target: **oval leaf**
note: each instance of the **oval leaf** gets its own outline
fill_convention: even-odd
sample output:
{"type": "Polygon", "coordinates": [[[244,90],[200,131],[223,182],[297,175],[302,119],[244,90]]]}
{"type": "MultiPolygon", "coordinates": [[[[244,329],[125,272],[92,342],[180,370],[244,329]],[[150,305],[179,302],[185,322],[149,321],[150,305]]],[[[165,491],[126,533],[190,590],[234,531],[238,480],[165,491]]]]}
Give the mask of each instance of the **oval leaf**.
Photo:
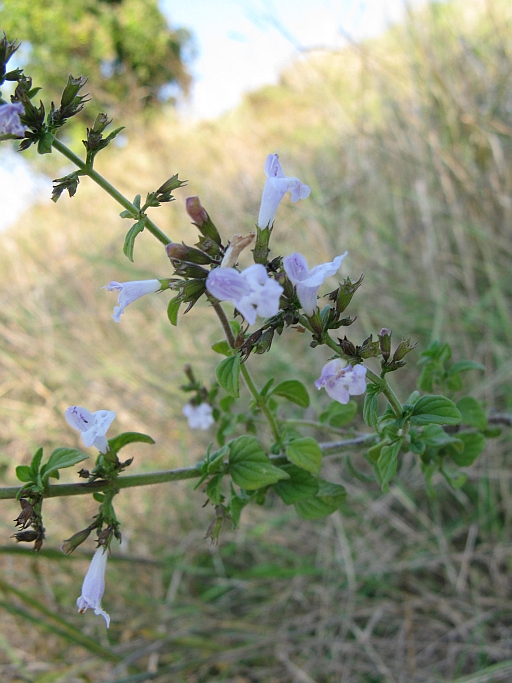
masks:
{"type": "Polygon", "coordinates": [[[261,448],[257,439],[252,436],[242,436],[229,443],[230,452],[229,459],[230,474],[235,484],[244,489],[253,490],[273,484],[280,480],[290,478],[287,473],[271,464],[267,455],[261,448]]]}
{"type": "Polygon", "coordinates": [[[126,433],[122,433],[108,440],[109,445],[111,450],[117,452],[124,446],[130,443],[140,442],[143,443],[154,444],[155,442],[151,437],[145,434],[134,432],[128,432],[126,433]]]}
{"type": "Polygon", "coordinates": [[[219,385],[231,396],[235,398],[239,398],[240,357],[238,353],[223,360],[216,368],[216,375],[219,385]]]}
{"type": "Polygon", "coordinates": [[[40,471],[43,481],[46,481],[51,474],[57,470],[70,467],[90,457],[77,449],[62,447],[63,448],[58,448],[53,451],[47,463],[42,467],[40,471]]]}
{"type": "Polygon", "coordinates": [[[286,472],[290,477],[288,480],[280,481],[273,486],[274,490],[281,498],[286,505],[290,505],[305,499],[315,496],[319,488],[318,482],[313,476],[303,469],[299,468],[291,464],[282,466],[282,470],[286,472]]]}
{"type": "Polygon", "coordinates": [[[412,412],[411,423],[416,425],[437,424],[455,425],[460,423],[462,419],[460,412],[452,401],[444,396],[434,395],[425,395],[420,398],[414,406],[412,412]]]}
{"type": "Polygon", "coordinates": [[[458,466],[470,466],[482,452],[485,446],[485,437],[479,433],[464,433],[458,434],[458,438],[464,443],[464,449],[460,452],[450,449],[450,457],[458,466]]]}
{"type": "Polygon", "coordinates": [[[294,504],[295,509],[299,517],[309,520],[322,518],[331,514],[339,508],[343,503],[346,497],[346,491],[343,486],[331,483],[324,480],[319,480],[319,489],[317,495],[294,504]]]}
{"type": "Polygon", "coordinates": [[[318,474],[321,468],[322,452],[319,445],[316,440],[310,437],[297,439],[289,443],[285,449],[286,454],[289,460],[298,467],[314,474],[318,474]]]}
{"type": "Polygon", "coordinates": [[[481,431],[485,430],[487,427],[487,416],[481,404],[475,399],[472,397],[468,396],[461,399],[457,402],[457,407],[461,414],[463,423],[474,427],[481,431]]]}
{"type": "Polygon", "coordinates": [[[310,407],[310,398],[305,386],[299,380],[286,380],[276,385],[269,395],[275,395],[280,396],[304,408],[310,407]]]}
{"type": "Polygon", "coordinates": [[[183,300],[180,294],[178,296],[170,300],[167,309],[167,315],[169,320],[173,326],[177,326],[178,322],[178,317],[179,309],[183,300]]]}
{"type": "Polygon", "coordinates": [[[24,483],[32,481],[32,477],[31,468],[26,465],[21,465],[16,467],[16,475],[19,480],[24,483]]]}

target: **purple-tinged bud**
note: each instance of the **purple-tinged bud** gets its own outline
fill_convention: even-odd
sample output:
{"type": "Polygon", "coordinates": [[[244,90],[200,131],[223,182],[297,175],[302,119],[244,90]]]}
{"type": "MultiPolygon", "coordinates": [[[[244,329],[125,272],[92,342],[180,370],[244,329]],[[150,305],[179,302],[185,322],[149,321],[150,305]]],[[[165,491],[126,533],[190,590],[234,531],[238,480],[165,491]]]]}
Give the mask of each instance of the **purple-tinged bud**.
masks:
{"type": "Polygon", "coordinates": [[[175,265],[174,261],[180,261],[189,262],[197,264],[210,265],[214,260],[207,254],[201,250],[190,247],[184,244],[174,243],[166,244],[166,252],[171,261],[175,265]]]}
{"type": "Polygon", "coordinates": [[[378,335],[380,349],[384,362],[388,361],[390,355],[391,345],[391,330],[384,327],[378,335]]]}
{"type": "Polygon", "coordinates": [[[204,223],[208,221],[208,215],[206,211],[201,204],[199,196],[192,196],[186,198],[185,204],[187,213],[195,224],[200,228],[202,227],[204,223]]]}

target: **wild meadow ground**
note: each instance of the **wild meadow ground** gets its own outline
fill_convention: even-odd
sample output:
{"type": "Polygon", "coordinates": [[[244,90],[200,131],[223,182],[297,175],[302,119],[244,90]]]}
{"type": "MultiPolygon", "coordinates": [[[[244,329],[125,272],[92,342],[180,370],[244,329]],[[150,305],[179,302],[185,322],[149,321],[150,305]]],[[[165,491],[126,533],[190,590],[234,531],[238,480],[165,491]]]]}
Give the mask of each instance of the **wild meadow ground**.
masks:
{"type": "MultiPolygon", "coordinates": [[[[203,538],[213,513],[203,492],[186,481],[120,492],[117,512],[122,523],[123,543],[109,562],[104,605],[113,619],[108,633],[101,618],[76,614],[75,603],[93,546],[91,541],[66,558],[58,550],[63,539],[90,523],[96,504],[79,496],[45,501],[47,540],[38,558],[10,540],[18,510],[14,501],[0,501],[1,682],[61,683],[157,681],[161,683],[469,683],[512,680],[510,429],[505,431],[467,472],[468,482],[457,492],[436,479],[436,497],[429,498],[416,460],[407,455],[388,494],[366,478],[372,473],[361,451],[325,458],[325,478],[344,482],[349,496],[338,512],[319,522],[304,522],[276,498],[245,510],[238,530],[227,524],[216,547],[203,538]],[[365,476],[354,477],[352,464],[365,476]]],[[[154,189],[175,172],[190,182],[175,201],[150,216],[175,240],[193,244],[196,236],[184,209],[184,197],[197,193],[223,235],[250,232],[257,216],[266,154],[278,148],[285,171],[311,185],[311,198],[297,205],[284,202],[276,219],[274,252],[302,251],[314,265],[349,250],[340,274],[366,278],[347,312],[359,318],[346,334],[360,341],[384,327],[418,342],[421,351],[436,337],[453,345],[455,359],[469,358],[485,365],[486,372],[468,374],[464,391],[484,401],[491,412],[512,413],[511,228],[512,223],[511,10],[507,1],[435,4],[377,40],[332,55],[314,54],[296,64],[277,86],[250,95],[239,109],[217,121],[186,128],[170,113],[145,125],[128,123],[128,147],[108,150],[98,158],[98,170],[129,197],[154,189]]],[[[136,472],[187,466],[203,458],[210,435],[190,432],[182,415],[185,362],[209,385],[216,364],[209,347],[223,335],[206,307],[199,304],[173,328],[166,317],[167,292],[132,304],[117,326],[111,319],[115,296],[100,288],[108,282],[171,276],[165,250],[144,233],[136,243],[134,265],[121,254],[127,225],[110,199],[84,179],[73,200],[64,195],[56,205],[36,207],[3,236],[0,257],[0,464],[4,485],[14,485],[14,465],[28,462],[38,446],[80,445],[62,417],[71,404],[115,410],[117,430],[149,433],[157,444],[130,446],[136,472]]],[[[311,386],[328,354],[309,355],[302,335],[287,330],[268,356],[249,359],[257,379],[263,385],[268,361],[279,379],[297,376],[311,386]]],[[[402,399],[415,387],[417,352],[395,383],[402,399]]],[[[322,408],[322,397],[315,391],[311,417],[322,408]]],[[[54,178],[62,167],[52,158],[54,178]]],[[[366,430],[359,411],[356,428],[366,430]]]]}

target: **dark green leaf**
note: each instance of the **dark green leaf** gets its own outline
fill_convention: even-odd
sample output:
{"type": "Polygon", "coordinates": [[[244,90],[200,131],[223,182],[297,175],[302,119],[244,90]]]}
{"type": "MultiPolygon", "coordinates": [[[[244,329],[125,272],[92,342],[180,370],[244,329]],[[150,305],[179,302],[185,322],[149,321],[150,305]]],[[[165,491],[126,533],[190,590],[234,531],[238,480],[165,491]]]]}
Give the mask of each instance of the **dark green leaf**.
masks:
{"type": "Polygon", "coordinates": [[[319,487],[318,481],[310,474],[306,471],[291,464],[280,467],[291,477],[288,480],[280,481],[273,486],[274,490],[281,498],[286,505],[290,505],[299,501],[316,495],[318,491],[319,487]]]}
{"type": "Polygon", "coordinates": [[[430,424],[423,429],[421,437],[426,446],[434,448],[441,448],[449,444],[459,452],[463,450],[463,444],[459,437],[448,434],[440,425],[434,424],[430,424]]]}
{"type": "Polygon", "coordinates": [[[183,301],[182,295],[177,295],[176,297],[170,300],[167,309],[167,315],[169,320],[173,326],[177,326],[178,322],[178,317],[179,309],[183,301]]]}
{"type": "Polygon", "coordinates": [[[230,450],[229,463],[231,476],[235,484],[247,490],[253,490],[273,484],[282,479],[288,479],[289,475],[281,469],[276,467],[271,464],[267,455],[261,448],[257,439],[252,436],[243,436],[234,440],[229,443],[230,450]]]}
{"type": "Polygon", "coordinates": [[[33,481],[31,468],[26,465],[17,466],[15,471],[17,477],[20,481],[25,483],[28,482],[33,481]]]}
{"type": "Polygon", "coordinates": [[[226,340],[221,340],[221,341],[214,343],[211,348],[216,353],[229,357],[232,353],[231,348],[226,340]]]}
{"type": "Polygon", "coordinates": [[[373,391],[367,391],[364,401],[363,408],[363,419],[367,425],[377,431],[378,421],[378,394],[373,391]]]}
{"type": "Polygon", "coordinates": [[[464,449],[460,452],[450,449],[450,457],[458,466],[470,466],[482,452],[485,446],[485,437],[479,433],[463,433],[458,435],[458,438],[464,443],[464,449]]]}
{"type": "Polygon", "coordinates": [[[235,398],[239,397],[240,354],[236,354],[225,359],[217,366],[216,371],[217,380],[220,386],[231,396],[235,398]]]}
{"type": "Polygon", "coordinates": [[[218,474],[213,477],[208,483],[206,489],[206,495],[214,505],[218,505],[223,501],[224,497],[221,492],[221,488],[223,476],[222,474],[218,474]]]}
{"type": "Polygon", "coordinates": [[[448,370],[447,375],[451,376],[458,373],[470,370],[480,370],[485,371],[485,366],[473,361],[469,360],[463,360],[453,364],[448,370]]]}
{"type": "Polygon", "coordinates": [[[144,230],[145,222],[145,218],[143,217],[136,222],[130,229],[127,234],[125,238],[123,249],[123,253],[133,262],[134,243],[137,236],[139,234],[144,230]]]}
{"type": "Polygon", "coordinates": [[[322,458],[322,452],[316,440],[310,437],[305,437],[293,441],[286,445],[285,450],[287,456],[290,461],[298,467],[309,472],[316,474],[320,473],[322,458]]]}
{"type": "Polygon", "coordinates": [[[384,491],[388,490],[387,485],[396,472],[398,461],[398,457],[400,449],[402,443],[402,439],[399,439],[393,443],[382,448],[377,464],[382,481],[382,488],[384,491]]]}
{"type": "Polygon", "coordinates": [[[346,497],[346,491],[343,486],[331,483],[324,480],[319,480],[319,489],[317,495],[294,504],[295,509],[299,517],[309,520],[322,518],[331,514],[339,508],[343,503],[346,497]]]}
{"type": "Polygon", "coordinates": [[[90,457],[77,449],[62,447],[63,448],[58,448],[53,451],[47,463],[43,465],[40,471],[43,482],[45,482],[52,473],[56,470],[67,468],[72,466],[90,457]]]}
{"type": "Polygon", "coordinates": [[[141,443],[154,444],[155,442],[151,437],[145,434],[134,432],[128,432],[126,433],[122,433],[108,440],[109,445],[112,451],[118,452],[118,451],[127,444],[140,442],[141,443]]]}
{"type": "Polygon", "coordinates": [[[481,404],[475,399],[472,397],[468,396],[461,399],[457,402],[457,407],[462,416],[462,422],[476,428],[481,431],[485,430],[487,427],[487,416],[481,404]]]}
{"type": "Polygon", "coordinates": [[[414,406],[412,412],[411,423],[416,425],[439,424],[455,425],[460,423],[462,418],[460,412],[452,401],[444,396],[436,395],[427,395],[421,397],[414,406]]]}
{"type": "Polygon", "coordinates": [[[38,148],[38,153],[42,155],[47,154],[52,152],[53,136],[51,132],[46,132],[39,140],[37,150],[38,148]]]}
{"type": "Polygon", "coordinates": [[[309,407],[310,403],[309,395],[305,386],[299,380],[287,380],[282,382],[281,382],[274,387],[270,393],[270,395],[275,395],[280,396],[304,408],[309,407]]]}

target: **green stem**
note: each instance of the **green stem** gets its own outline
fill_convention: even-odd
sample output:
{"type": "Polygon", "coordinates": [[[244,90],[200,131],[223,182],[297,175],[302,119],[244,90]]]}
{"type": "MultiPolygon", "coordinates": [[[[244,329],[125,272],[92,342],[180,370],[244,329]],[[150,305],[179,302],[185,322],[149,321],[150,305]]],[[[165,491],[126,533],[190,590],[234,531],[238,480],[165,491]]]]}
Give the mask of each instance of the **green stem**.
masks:
{"type": "MultiPolygon", "coordinates": [[[[276,442],[280,442],[280,433],[275,418],[265,400],[260,394],[253,380],[249,370],[243,362],[240,367],[241,373],[248,389],[255,401],[264,414],[269,424],[276,442]]],[[[219,302],[211,297],[208,297],[217,315],[222,326],[228,343],[231,349],[235,349],[235,339],[225,313],[219,302]]]]}
{"type": "MultiPolygon", "coordinates": [[[[83,174],[88,176],[112,197],[116,201],[127,210],[131,212],[136,216],[139,212],[138,208],[133,204],[92,167],[88,165],[70,149],[54,136],[52,146],[81,170],[83,174]]],[[[145,215],[145,228],[157,238],[162,244],[166,245],[173,242],[145,215]]]]}

